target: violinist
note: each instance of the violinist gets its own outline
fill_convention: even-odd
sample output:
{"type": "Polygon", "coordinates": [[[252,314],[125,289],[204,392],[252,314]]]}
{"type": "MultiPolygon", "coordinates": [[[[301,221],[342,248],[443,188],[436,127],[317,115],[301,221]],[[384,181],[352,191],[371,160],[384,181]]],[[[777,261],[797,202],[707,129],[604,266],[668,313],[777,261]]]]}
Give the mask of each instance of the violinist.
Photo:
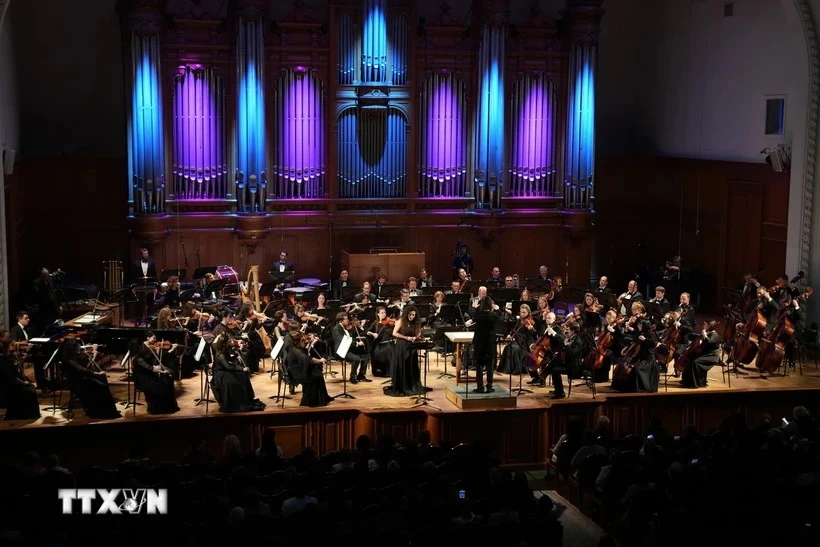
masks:
{"type": "Polygon", "coordinates": [[[360,381],[368,382],[372,381],[365,376],[367,365],[367,357],[365,341],[357,333],[354,337],[350,332],[355,330],[349,314],[345,312],[339,312],[337,315],[337,323],[333,326],[332,331],[334,354],[337,352],[342,342],[346,338],[354,338],[346,355],[345,359],[350,365],[350,373],[349,380],[351,384],[356,384],[360,381]]]}
{"type": "Polygon", "coordinates": [[[264,328],[262,324],[265,318],[264,315],[257,314],[252,304],[248,302],[241,305],[238,312],[238,317],[240,324],[240,328],[242,332],[241,336],[247,340],[247,359],[245,363],[252,373],[258,372],[261,359],[266,356],[265,345],[258,331],[264,328]]]}
{"type": "MultiPolygon", "coordinates": [[[[273,334],[277,342],[282,339],[283,345],[279,355],[280,371],[283,380],[289,387],[289,391],[292,396],[296,393],[296,387],[297,383],[291,378],[287,366],[287,358],[291,348],[292,338],[289,334],[291,330],[290,323],[284,310],[278,310],[274,315],[274,325],[273,334]]],[[[298,322],[293,330],[300,331],[300,326],[298,322]]]]}
{"type": "Polygon", "coordinates": [[[584,322],[584,328],[593,335],[600,329],[603,306],[599,303],[592,293],[587,292],[584,296],[584,300],[580,307],[584,322]]]}
{"type": "Polygon", "coordinates": [[[415,306],[411,305],[404,308],[402,314],[393,327],[392,335],[395,340],[395,345],[393,350],[392,373],[391,385],[384,388],[385,395],[394,396],[408,396],[422,394],[428,391],[421,381],[421,372],[419,363],[418,352],[411,344],[419,340],[421,331],[421,322],[415,306]]]}
{"type": "Polygon", "coordinates": [[[168,278],[166,282],[162,284],[161,288],[164,296],[163,301],[163,307],[178,308],[181,306],[180,293],[181,284],[178,276],[173,275],[168,278]]]}
{"type": "Polygon", "coordinates": [[[144,394],[149,414],[167,414],[179,411],[174,391],[174,377],[173,372],[162,364],[162,353],[171,348],[170,343],[160,344],[155,334],[149,331],[146,334],[147,338],[143,343],[139,343],[136,339],[132,339],[132,344],[130,348],[135,387],[144,394]]]}
{"type": "Polygon", "coordinates": [[[524,360],[530,352],[529,348],[536,342],[537,336],[536,324],[535,320],[532,316],[530,306],[526,304],[522,304],[519,309],[519,315],[514,329],[507,337],[508,344],[504,349],[501,356],[498,372],[506,374],[512,374],[519,375],[525,373],[524,360]]]}
{"type": "Polygon", "coordinates": [[[106,373],[99,368],[94,361],[96,357],[96,347],[82,348],[79,339],[67,339],[60,349],[60,360],[63,372],[67,373],[72,392],[77,396],[85,411],[86,416],[93,418],[111,419],[123,417],[116,408],[108,383],[106,373]],[[88,348],[94,351],[88,354],[88,348]]]}
{"type": "Polygon", "coordinates": [[[309,311],[314,314],[319,310],[324,310],[328,309],[326,303],[327,305],[327,297],[325,293],[322,292],[317,295],[316,300],[317,304],[314,308],[309,311]]]}
{"type": "Polygon", "coordinates": [[[214,340],[214,346],[216,353],[211,384],[213,392],[222,412],[261,411],[267,406],[256,398],[249,377],[250,369],[243,361],[240,349],[240,341],[223,334],[214,340]]]}
{"type": "Polygon", "coordinates": [[[719,355],[721,339],[717,331],[717,322],[712,320],[705,323],[703,328],[699,335],[703,340],[699,355],[685,371],[681,381],[683,386],[689,388],[694,388],[707,387],[707,378],[708,372],[713,366],[719,362],[719,355]]]}
{"type": "Polygon", "coordinates": [[[23,373],[17,365],[11,351],[11,341],[5,328],[0,328],[0,400],[6,408],[5,420],[27,419],[34,420],[40,418],[40,409],[35,387],[23,373]]]}
{"type": "MultiPolygon", "coordinates": [[[[543,332],[547,325],[546,317],[551,311],[548,300],[546,295],[543,295],[538,298],[536,306],[536,310],[533,314],[536,324],[538,332],[543,332]]],[[[522,297],[525,295],[522,291],[522,297]]],[[[523,297],[521,302],[524,302],[523,297]]]]}
{"type": "MultiPolygon", "coordinates": [[[[646,310],[641,302],[634,302],[631,306],[631,316],[624,328],[625,336],[635,349],[637,353],[632,361],[626,364],[618,363],[617,368],[625,366],[631,367],[631,372],[626,374],[614,373],[611,387],[616,390],[626,392],[657,392],[659,383],[660,371],[654,355],[657,339],[650,321],[646,316],[646,310]]],[[[628,354],[629,346],[622,349],[622,355],[628,354]]]]}
{"type": "Polygon", "coordinates": [[[584,345],[579,334],[581,331],[581,325],[576,322],[570,322],[566,324],[567,335],[564,340],[563,349],[550,365],[552,381],[554,388],[550,395],[550,399],[564,399],[566,395],[563,388],[562,375],[566,374],[570,383],[573,378],[580,378],[582,360],[585,353],[584,349],[584,345]]]}
{"type": "Polygon", "coordinates": [[[303,393],[300,406],[314,407],[327,406],[332,399],[328,394],[321,367],[328,362],[312,349],[311,345],[314,339],[309,335],[296,331],[289,334],[292,338],[292,348],[288,355],[287,366],[295,380],[303,386],[303,393]]]}
{"type": "Polygon", "coordinates": [[[374,376],[386,377],[392,375],[392,370],[391,365],[393,356],[394,342],[392,335],[393,328],[397,319],[388,318],[386,309],[383,305],[376,308],[376,318],[367,330],[366,335],[371,339],[370,352],[371,369],[374,376]]]}
{"type": "Polygon", "coordinates": [[[631,303],[643,300],[643,295],[638,291],[637,284],[638,283],[634,280],[629,281],[627,291],[621,294],[617,299],[618,304],[621,306],[620,311],[622,315],[627,315],[631,308],[631,303]]]}
{"type": "MultiPolygon", "coordinates": [[[[556,315],[552,312],[545,313],[545,319],[542,336],[549,336],[551,343],[551,348],[559,348],[563,345],[564,337],[562,331],[556,321],[556,315]]],[[[539,387],[545,387],[546,383],[544,378],[540,378],[539,371],[528,370],[532,379],[527,383],[539,387]]],[[[530,350],[534,349],[531,345],[530,350]]]]}

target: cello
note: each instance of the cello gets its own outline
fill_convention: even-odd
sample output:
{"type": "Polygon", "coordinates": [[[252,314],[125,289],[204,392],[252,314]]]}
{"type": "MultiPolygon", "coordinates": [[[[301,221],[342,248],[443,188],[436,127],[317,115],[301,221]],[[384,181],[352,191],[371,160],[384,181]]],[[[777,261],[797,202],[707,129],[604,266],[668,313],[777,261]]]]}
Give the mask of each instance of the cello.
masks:
{"type": "MultiPolygon", "coordinates": [[[[534,344],[530,353],[523,361],[523,366],[530,372],[538,375],[543,366],[545,368],[555,355],[556,351],[552,346],[552,339],[546,331],[534,344]]],[[[557,321],[547,327],[554,329],[561,327],[557,321]]]]}
{"type": "MultiPolygon", "coordinates": [[[[584,366],[589,369],[598,370],[602,368],[605,362],[607,353],[614,344],[615,340],[614,334],[609,332],[605,326],[603,331],[595,340],[595,345],[588,353],[584,360],[584,366]]],[[[620,317],[613,322],[610,326],[614,326],[624,321],[627,317],[620,317]]]]}
{"type": "Polygon", "coordinates": [[[636,361],[641,349],[641,341],[637,340],[626,348],[623,353],[613,371],[613,382],[623,382],[629,380],[632,373],[636,361]]]}
{"type": "MultiPolygon", "coordinates": [[[[760,350],[757,356],[757,361],[756,365],[759,370],[771,374],[777,371],[781,365],[785,357],[786,348],[793,338],[795,331],[795,326],[788,316],[788,308],[784,308],[781,313],[772,332],[765,338],[761,342],[760,350]]],[[[797,299],[798,302],[802,302],[813,294],[813,288],[808,288],[797,299]]]]}
{"type": "Polygon", "coordinates": [[[655,349],[655,357],[659,365],[666,367],[674,357],[677,346],[680,341],[680,331],[676,324],[680,319],[670,314],[669,319],[674,319],[670,326],[668,327],[663,340],[655,349]],[[663,348],[667,350],[664,352],[659,350],[663,348]]]}
{"type": "Polygon", "coordinates": [[[686,348],[676,360],[674,366],[675,370],[682,374],[686,372],[691,366],[695,359],[699,357],[703,348],[704,338],[700,336],[686,347],[686,348]]]}

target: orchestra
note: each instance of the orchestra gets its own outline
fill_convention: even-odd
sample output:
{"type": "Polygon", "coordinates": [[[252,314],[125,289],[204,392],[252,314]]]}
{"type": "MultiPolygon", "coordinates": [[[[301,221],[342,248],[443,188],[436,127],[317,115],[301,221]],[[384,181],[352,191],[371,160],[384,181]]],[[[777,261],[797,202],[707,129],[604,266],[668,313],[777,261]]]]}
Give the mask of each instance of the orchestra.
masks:
{"type": "MultiPolygon", "coordinates": [[[[720,361],[721,351],[737,367],[755,367],[766,376],[791,363],[805,327],[805,305],[813,289],[800,292],[795,284],[804,278],[779,275],[769,287],[761,282],[763,272],[745,272],[737,288],[738,301],[728,306],[724,329],[713,319],[700,320],[689,292],[681,292],[677,307],[670,306],[664,286],[655,286],[653,298],[646,300],[639,290],[637,278],[629,281],[625,291],[616,297],[605,275],[571,302],[561,276],[551,275],[545,264],[531,280],[502,274],[499,265],[492,268],[485,287],[471,283],[472,259],[460,245],[450,287],[434,283],[426,267],[400,284],[390,284],[384,271],[362,281],[355,296],[348,270],[342,270],[338,278],[307,295],[289,288],[267,295],[261,305],[252,301],[246,290],[233,302],[220,273],[228,267],[205,273],[190,292],[177,274],[159,283],[157,266],[145,248],[131,270],[135,287],[156,282],[157,291],[140,292],[139,304],[158,308],[147,324],[154,332],[136,328],[129,347],[131,379],[146,401],[148,414],[169,414],[180,410],[175,396],[183,378],[209,373],[209,384],[223,412],[258,411],[267,408],[254,396],[253,374],[266,371],[263,363],[279,340],[282,347],[270,376],[278,372],[292,396],[301,384],[304,406],[325,406],[331,402],[325,382],[329,362],[346,339],[351,339],[345,359],[349,384],[367,383],[368,362],[373,375],[392,379],[383,393],[396,396],[419,395],[431,389],[423,383],[419,358],[423,340],[431,340],[448,330],[473,330],[474,338],[464,355],[476,371],[475,393],[494,393],[494,374],[529,375],[531,386],[546,387],[547,377],[552,379],[551,399],[566,398],[563,377],[586,377],[594,383],[611,382],[612,391],[657,392],[661,375],[679,378],[683,388],[706,388],[709,370],[720,361]]],[[[16,324],[0,341],[0,400],[13,406],[5,415],[34,417],[35,386],[22,371],[28,363],[40,363],[32,367],[37,387],[45,394],[50,386],[45,378],[43,352],[37,352],[37,337],[62,310],[50,271],[43,267],[35,283],[35,304],[16,314],[16,324]]],[[[78,338],[61,331],[43,339],[60,347],[55,366],[90,418],[109,419],[120,418],[106,374],[97,363],[97,344],[82,345],[78,338]]],[[[296,271],[285,250],[270,271],[282,274],[296,271]]],[[[679,266],[673,261],[665,270],[674,273],[679,266]]],[[[440,351],[449,346],[447,340],[437,342],[440,351]]]]}

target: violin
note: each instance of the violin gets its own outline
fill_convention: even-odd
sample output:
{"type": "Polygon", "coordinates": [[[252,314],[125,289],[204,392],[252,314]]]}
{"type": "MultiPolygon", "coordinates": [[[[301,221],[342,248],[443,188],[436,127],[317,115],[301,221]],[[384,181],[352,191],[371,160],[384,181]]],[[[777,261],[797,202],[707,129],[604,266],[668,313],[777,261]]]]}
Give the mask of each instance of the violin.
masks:
{"type": "Polygon", "coordinates": [[[170,350],[172,346],[172,342],[165,340],[159,341],[149,345],[150,348],[155,351],[170,350]]]}
{"type": "Polygon", "coordinates": [[[396,322],[396,318],[386,318],[382,320],[381,319],[380,324],[383,326],[395,326],[396,322]]]}

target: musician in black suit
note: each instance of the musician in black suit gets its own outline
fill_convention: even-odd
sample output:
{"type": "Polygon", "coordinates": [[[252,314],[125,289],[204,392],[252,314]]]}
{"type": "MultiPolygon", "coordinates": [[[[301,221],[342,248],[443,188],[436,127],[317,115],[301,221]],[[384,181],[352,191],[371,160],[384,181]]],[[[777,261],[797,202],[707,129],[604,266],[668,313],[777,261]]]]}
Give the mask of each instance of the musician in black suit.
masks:
{"type": "Polygon", "coordinates": [[[551,394],[551,399],[560,399],[566,396],[563,388],[562,375],[566,374],[569,382],[580,376],[582,360],[584,356],[584,348],[582,340],[578,335],[581,329],[581,325],[576,322],[572,322],[565,325],[569,335],[564,340],[563,350],[556,359],[556,361],[550,365],[551,370],[552,382],[555,389],[551,394]]]}
{"type": "Polygon", "coordinates": [[[696,313],[695,309],[690,303],[691,298],[689,293],[684,292],[680,295],[679,306],[674,310],[680,313],[680,317],[679,321],[683,324],[687,325],[690,329],[694,330],[696,317],[696,313]]]}
{"type": "MultiPolygon", "coordinates": [[[[345,359],[351,366],[349,380],[351,384],[356,384],[360,381],[372,381],[365,376],[367,365],[366,346],[363,340],[354,339],[346,355],[345,359]]],[[[333,326],[332,331],[334,354],[336,354],[343,340],[352,335],[348,332],[352,327],[350,316],[345,312],[340,312],[337,316],[337,323],[333,326]]]]}
{"type": "Polygon", "coordinates": [[[349,273],[347,270],[343,270],[340,272],[339,279],[332,282],[332,293],[331,297],[335,300],[341,300],[342,298],[343,289],[351,285],[349,278],[349,273]]]}
{"type": "Polygon", "coordinates": [[[354,303],[359,304],[371,305],[375,305],[377,301],[377,297],[372,291],[372,285],[368,282],[364,282],[362,286],[362,291],[354,296],[354,303]]]}
{"type": "MultiPolygon", "coordinates": [[[[18,311],[16,315],[17,323],[11,329],[9,335],[11,342],[28,342],[33,336],[30,327],[30,317],[28,313],[24,311],[18,311]]],[[[33,366],[37,387],[41,389],[44,393],[48,392],[50,388],[45,376],[45,372],[41,366],[36,365],[43,365],[42,359],[36,359],[32,357],[33,366]]]]}
{"type": "Polygon", "coordinates": [[[662,286],[657,286],[655,290],[655,297],[648,302],[656,303],[660,308],[662,315],[665,315],[670,311],[671,307],[670,303],[665,297],[665,288],[662,286]]]}
{"type": "Polygon", "coordinates": [[[132,283],[140,285],[158,281],[157,280],[157,272],[156,263],[150,258],[148,249],[144,247],[140,249],[140,258],[132,263],[132,283]]]}
{"type": "Polygon", "coordinates": [[[643,300],[644,298],[642,294],[638,290],[636,280],[631,280],[628,284],[628,290],[617,298],[618,303],[621,305],[621,315],[628,315],[630,312],[632,304],[643,300]]]}
{"type": "MultiPolygon", "coordinates": [[[[556,316],[554,312],[547,312],[545,319],[545,323],[539,336],[548,336],[550,340],[550,346],[554,351],[563,346],[564,339],[562,331],[556,324],[556,316]]],[[[531,380],[527,383],[543,388],[546,384],[545,379],[540,377],[539,371],[529,370],[531,380]]],[[[543,366],[548,363],[542,363],[543,366]]]]}
{"type": "Polygon", "coordinates": [[[477,387],[472,391],[476,393],[489,393],[494,391],[493,384],[493,371],[495,367],[497,352],[497,345],[495,339],[495,325],[498,318],[497,313],[499,308],[487,294],[487,287],[479,287],[479,294],[485,294],[480,299],[476,310],[472,317],[467,323],[468,327],[474,325],[473,349],[476,368],[477,387]],[[486,372],[486,388],[483,379],[483,372],[486,372]]]}
{"type": "Polygon", "coordinates": [[[0,404],[6,408],[5,420],[22,419],[36,419],[40,417],[40,410],[35,388],[21,372],[10,352],[10,340],[6,329],[0,329],[0,404]]]}
{"type": "Polygon", "coordinates": [[[281,250],[279,254],[279,260],[273,263],[270,271],[273,273],[277,273],[294,272],[295,268],[293,262],[288,260],[288,252],[285,250],[281,250]]]}
{"type": "Polygon", "coordinates": [[[32,287],[33,291],[31,303],[36,310],[34,321],[34,331],[41,333],[58,319],[63,310],[58,301],[56,289],[52,277],[56,275],[61,275],[59,271],[52,275],[46,267],[40,269],[39,275],[34,281],[32,287]]]}
{"type": "Polygon", "coordinates": [[[609,294],[614,294],[612,289],[608,285],[608,276],[602,276],[599,281],[598,288],[590,292],[599,292],[609,294]]]}
{"type": "Polygon", "coordinates": [[[692,362],[690,366],[683,375],[682,382],[683,386],[690,388],[707,387],[707,378],[708,372],[715,364],[719,363],[720,335],[716,332],[717,324],[715,321],[707,321],[702,330],[698,335],[703,338],[701,349],[698,357],[692,362]]]}

